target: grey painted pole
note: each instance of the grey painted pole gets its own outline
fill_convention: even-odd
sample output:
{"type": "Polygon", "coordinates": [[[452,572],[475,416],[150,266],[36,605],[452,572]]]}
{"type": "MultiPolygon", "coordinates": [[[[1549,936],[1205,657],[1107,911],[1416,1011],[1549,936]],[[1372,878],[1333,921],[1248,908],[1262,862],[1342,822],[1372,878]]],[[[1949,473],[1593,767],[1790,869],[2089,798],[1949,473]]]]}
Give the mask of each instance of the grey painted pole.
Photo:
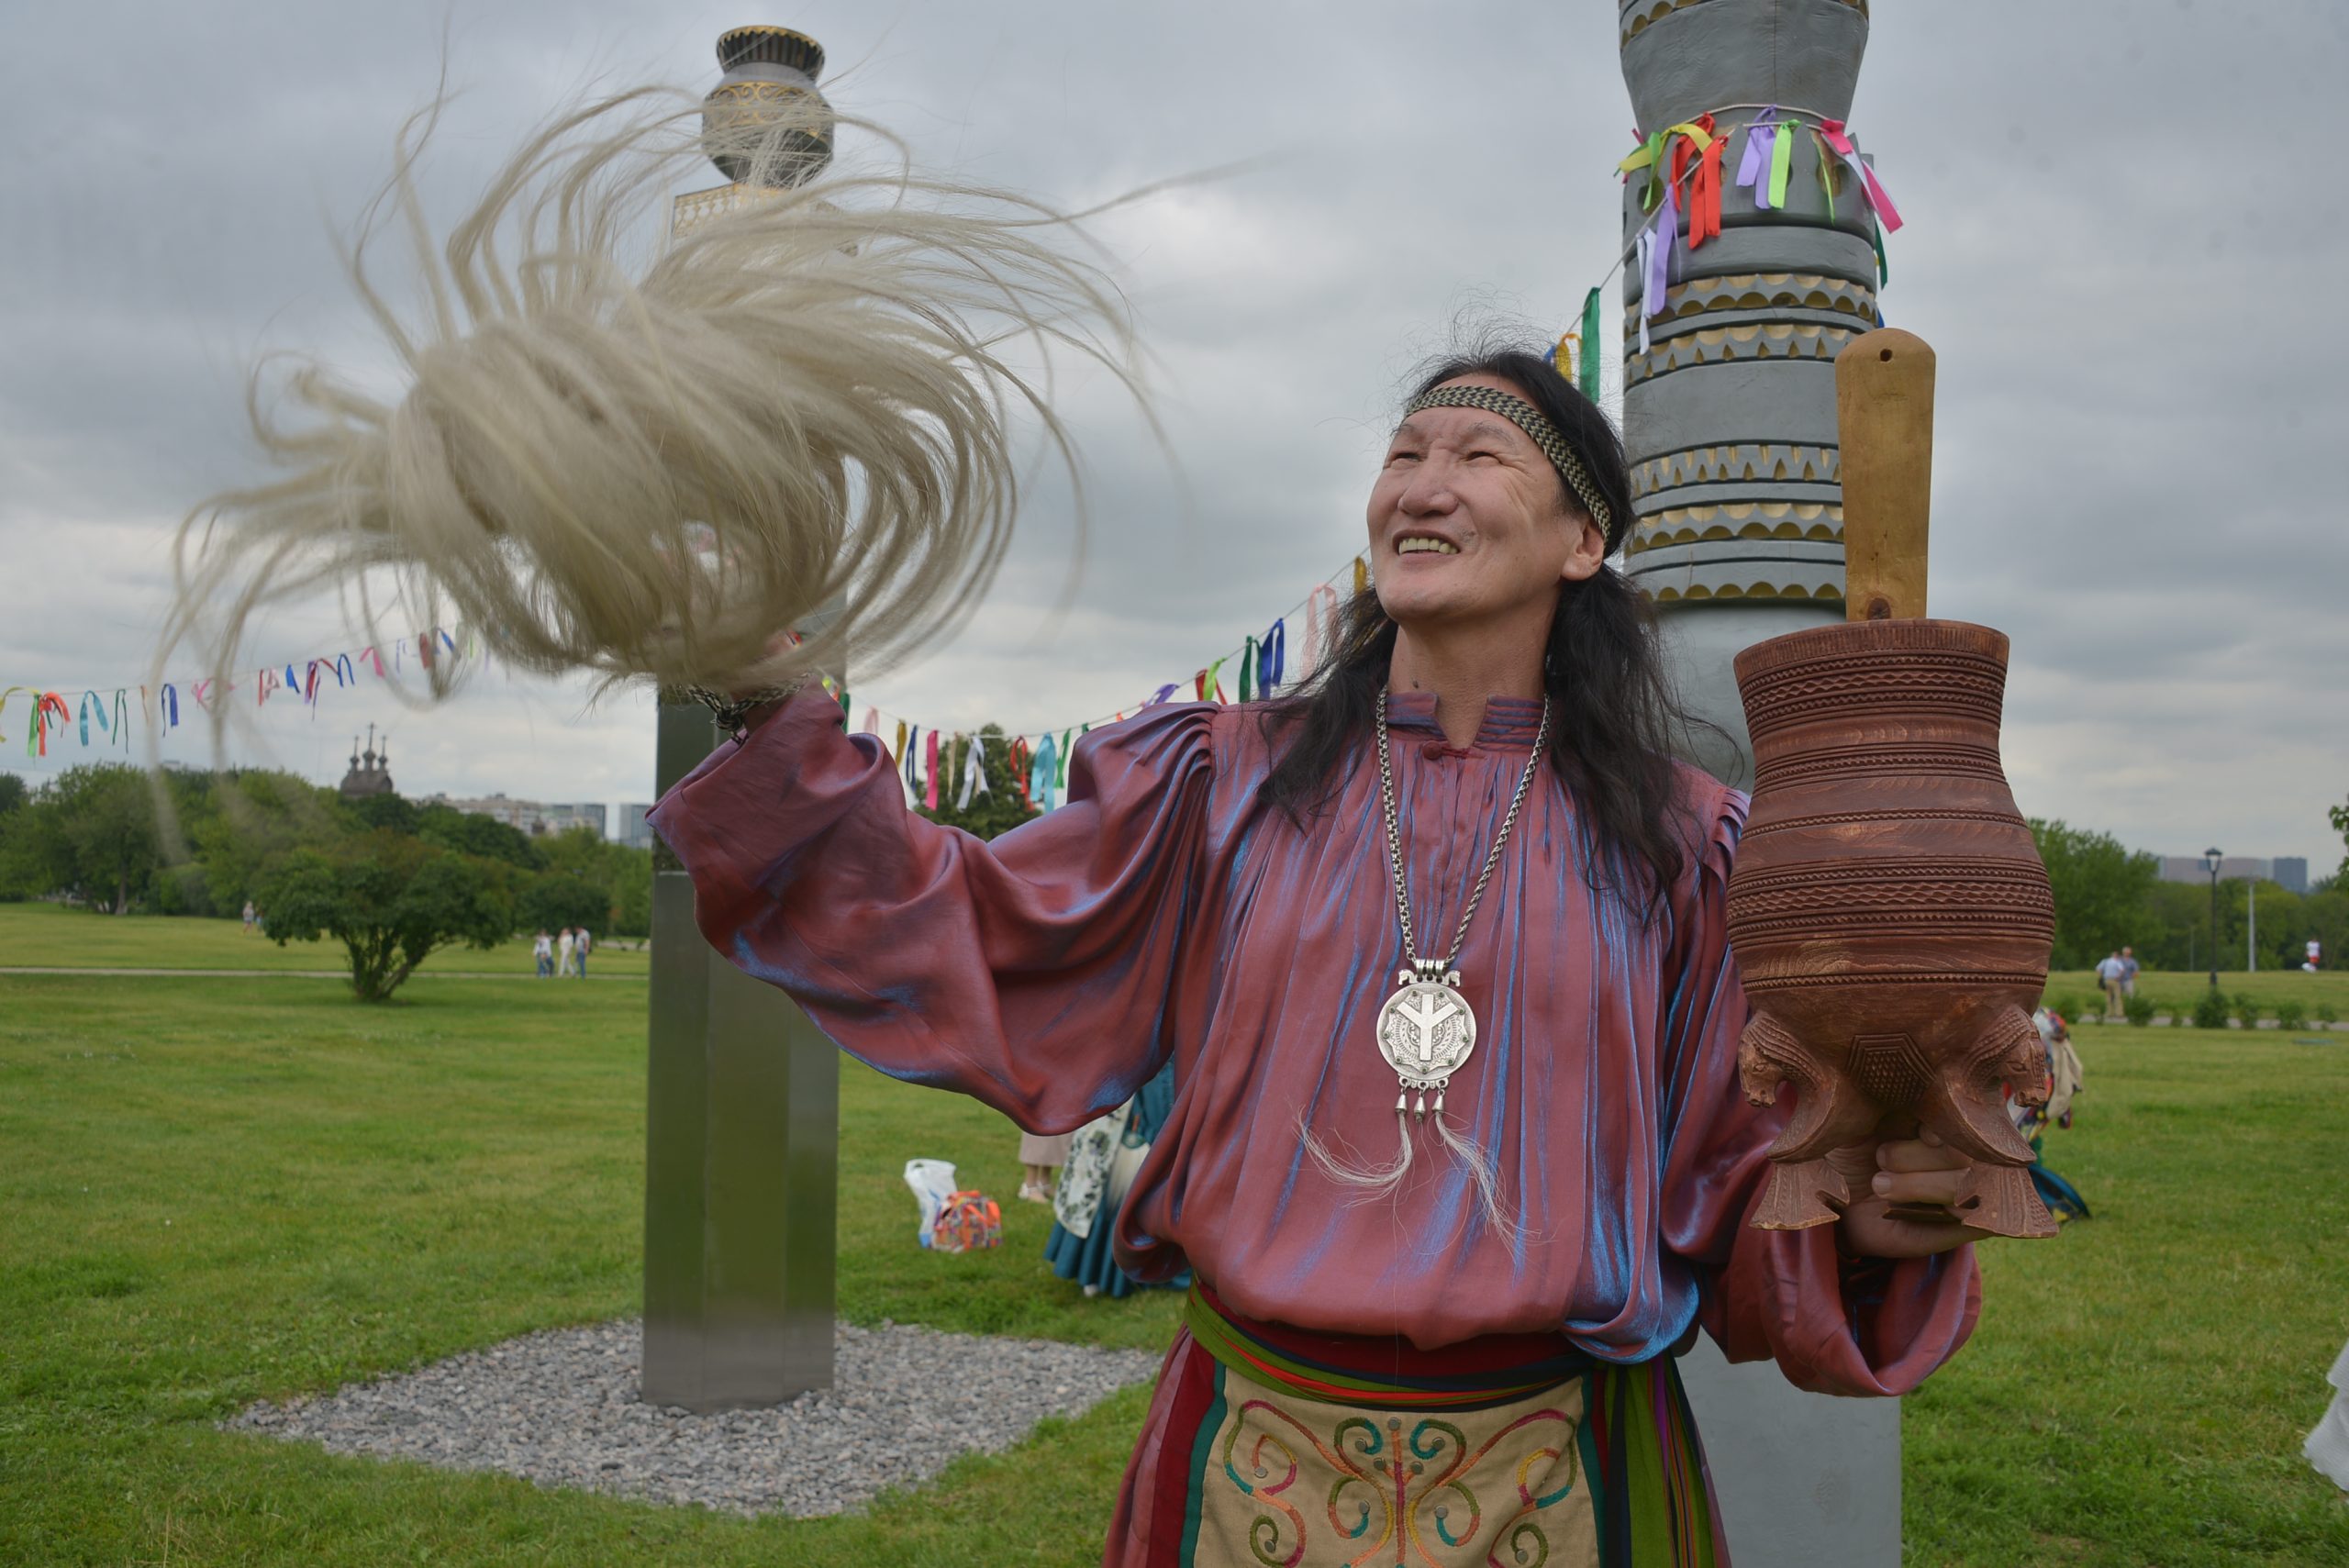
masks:
{"type": "MultiPolygon", "coordinates": [[[[783,993],[742,973],[705,941],[694,922],[694,891],[682,867],[656,838],[650,1008],[642,1396],[651,1403],[703,1410],[780,1403],[833,1382],[839,1053],[783,993]]],[[[711,116],[756,111],[762,99],[814,93],[823,51],[811,40],[780,28],[750,28],[726,33],[718,47],[727,75],[710,97],[711,116]]],[[[706,707],[663,701],[658,719],[656,785],[663,795],[709,754],[720,739],[706,707]]],[[[679,197],[672,211],[672,233],[754,194],[737,184],[679,197]]],[[[810,142],[778,172],[796,183],[820,170],[829,147],[810,142]]]]}
{"type": "MultiPolygon", "coordinates": [[[[1647,319],[1648,350],[1641,351],[1642,281],[1626,267],[1623,424],[1637,516],[1625,569],[1656,603],[1684,702],[1723,733],[1692,739],[1692,759],[1732,784],[1751,781],[1751,753],[1730,660],[1757,640],[1843,618],[1843,566],[1834,355],[1853,335],[1875,326],[1876,271],[1866,208],[1856,188],[1842,188],[1831,220],[1820,183],[1818,148],[1807,133],[1796,138],[1787,207],[1763,211],[1734,182],[1735,156],[1725,159],[1720,233],[1693,252],[1677,243],[1662,312],[1647,319]]],[[[1834,1399],[1797,1390],[1768,1362],[1733,1366],[1703,1336],[1681,1365],[1711,1466],[1731,1549],[1741,1568],[1895,1567],[1900,1557],[1900,1429],[1898,1400],[1834,1399]]],[[[1622,68],[1642,136],[1733,105],[1765,105],[1847,118],[1869,27],[1865,0],[1624,0],[1618,8],[1622,68]]],[[[1622,232],[1627,246],[1648,220],[1635,179],[1626,185],[1622,232]]],[[[1742,108],[1719,117],[1727,126],[1753,117],[1742,108]]]]}
{"type": "MultiPolygon", "coordinates": [[[[1698,739],[1695,760],[1734,783],[1750,779],[1743,719],[1729,662],[1739,650],[1770,637],[1842,618],[1843,563],[1833,357],[1853,336],[1876,325],[1876,263],[1867,205],[1846,178],[1830,216],[1816,140],[1807,132],[1795,136],[1786,207],[1766,211],[1733,183],[1742,133],[1724,161],[1720,233],[1693,251],[1677,242],[1662,313],[1647,318],[1648,351],[1640,350],[1642,282],[1625,268],[1623,425],[1637,516],[1625,569],[1652,599],[1676,649],[1685,701],[1731,738],[1698,739]]],[[[1865,6],[1856,0],[1627,0],[1619,13],[1622,69],[1642,135],[1734,105],[1765,105],[1847,118],[1869,29],[1865,6]]],[[[1622,230],[1626,245],[1649,222],[1637,179],[1625,184],[1622,230]]],[[[1725,127],[1753,117],[1741,108],[1719,117],[1725,127]]]]}

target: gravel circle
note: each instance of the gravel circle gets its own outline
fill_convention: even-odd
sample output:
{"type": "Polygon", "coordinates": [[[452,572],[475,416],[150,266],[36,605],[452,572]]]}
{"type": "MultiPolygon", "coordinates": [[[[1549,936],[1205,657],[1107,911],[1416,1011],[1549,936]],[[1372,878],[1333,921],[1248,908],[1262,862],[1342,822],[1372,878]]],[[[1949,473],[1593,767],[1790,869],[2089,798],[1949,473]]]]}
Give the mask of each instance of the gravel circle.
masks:
{"type": "Polygon", "coordinates": [[[221,1426],[319,1444],[331,1451],[406,1459],[450,1469],[505,1472],[549,1487],[572,1487],[663,1504],[696,1505],[744,1515],[829,1516],[859,1507],[885,1487],[919,1485],[964,1451],[999,1451],[1019,1442],[1043,1416],[1079,1414],[1120,1388],[1153,1377],[1158,1355],[1043,1340],[957,1335],[912,1326],[837,1327],[837,1384],[779,1407],[703,1414],[646,1404],[638,1397],[641,1325],[636,1320],[534,1333],[403,1374],[286,1404],[255,1404],[221,1426]]]}

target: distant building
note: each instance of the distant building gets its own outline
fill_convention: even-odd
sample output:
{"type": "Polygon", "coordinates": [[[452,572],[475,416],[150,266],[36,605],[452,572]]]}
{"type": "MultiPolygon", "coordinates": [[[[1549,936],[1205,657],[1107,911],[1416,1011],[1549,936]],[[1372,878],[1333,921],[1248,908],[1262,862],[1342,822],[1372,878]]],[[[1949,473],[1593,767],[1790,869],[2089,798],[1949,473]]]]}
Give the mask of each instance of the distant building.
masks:
{"type": "Polygon", "coordinates": [[[531,830],[537,832],[558,833],[570,831],[582,827],[590,828],[599,839],[606,837],[607,807],[602,802],[573,805],[552,804],[540,806],[540,825],[531,830]]]}
{"type": "Polygon", "coordinates": [[[538,820],[538,802],[511,800],[500,793],[486,797],[460,798],[439,795],[427,797],[419,804],[444,806],[465,814],[488,817],[528,833],[538,820]]]}
{"type": "MultiPolygon", "coordinates": [[[[2218,875],[2221,881],[2281,881],[2276,868],[2297,864],[2301,885],[2294,891],[2304,891],[2306,861],[2281,860],[2274,862],[2255,857],[2222,856],[2218,875]]],[[[2160,879],[2166,882],[2188,883],[2207,883],[2210,875],[2201,856],[2172,856],[2160,857],[2160,879]]]]}
{"type": "Polygon", "coordinates": [[[2272,862],[2271,879],[2282,888],[2297,894],[2305,894],[2308,889],[2308,862],[2304,857],[2277,857],[2272,862]]]}
{"type": "Polygon", "coordinates": [[[355,800],[396,794],[394,784],[388,772],[387,738],[384,749],[379,751],[375,742],[374,727],[370,725],[364,751],[355,735],[349,771],[340,785],[340,792],[345,799],[355,800]]]}
{"type": "Polygon", "coordinates": [[[651,849],[654,833],[647,820],[652,803],[623,803],[620,806],[619,843],[633,848],[651,849]]]}
{"type": "Polygon", "coordinates": [[[593,829],[600,839],[607,833],[607,807],[603,803],[555,804],[509,798],[501,793],[484,797],[459,798],[435,795],[421,804],[438,804],[463,813],[489,817],[530,836],[556,834],[584,827],[593,829]]]}

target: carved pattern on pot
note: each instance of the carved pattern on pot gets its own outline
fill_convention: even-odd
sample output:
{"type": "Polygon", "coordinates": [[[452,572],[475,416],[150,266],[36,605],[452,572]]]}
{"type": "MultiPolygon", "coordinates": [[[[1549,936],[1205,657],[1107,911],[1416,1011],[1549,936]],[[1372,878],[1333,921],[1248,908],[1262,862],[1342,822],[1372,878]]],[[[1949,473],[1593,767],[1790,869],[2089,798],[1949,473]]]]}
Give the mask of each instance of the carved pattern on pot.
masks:
{"type": "Polygon", "coordinates": [[[2052,943],[2055,913],[2045,882],[2005,864],[1919,860],[1899,873],[1887,873],[1874,868],[1864,881],[1824,878],[1807,867],[1774,878],[1753,877],[1743,890],[1732,936],[1742,951],[1755,951],[1775,940],[1804,941],[1815,931],[1850,927],[1939,932],[1956,920],[2001,921],[2020,932],[2043,935],[2052,943]]]}
{"type": "Polygon", "coordinates": [[[1748,838],[1772,833],[1806,831],[1828,827],[1898,821],[1920,822],[1931,821],[1968,822],[2002,826],[2011,820],[2009,814],[1994,810],[1914,808],[1818,814],[1774,820],[1749,829],[1748,838]]]}
{"type": "MultiPolygon", "coordinates": [[[[1819,717],[1860,707],[1874,711],[1935,715],[1954,722],[1987,722],[1995,728],[2003,707],[2003,666],[1968,656],[1919,654],[1904,659],[1898,671],[1873,669],[1866,662],[1845,659],[1817,660],[1774,673],[1766,686],[1748,692],[1741,673],[1741,684],[1759,767],[1764,735],[1803,724],[1819,717]]],[[[1898,621],[1863,624],[1898,626],[1898,621]]]]}
{"type": "Polygon", "coordinates": [[[1756,1103],[1774,1104],[1782,1083],[1796,1086],[1795,1111],[1770,1153],[1775,1165],[1754,1223],[1786,1229],[1830,1222],[1853,1195],[1826,1156],[1844,1146],[1923,1126],[1976,1162],[1957,1201],[1965,1221],[2002,1235],[2052,1234],[2054,1226],[2027,1179],[2031,1152],[2005,1115],[2007,1085],[2037,1086],[2039,1038],[2028,1014],[2043,984],[2054,914],[2046,875],[1997,763],[2006,641],[1998,632],[1953,621],[1848,623],[1800,632],[1748,649],[1736,662],[1755,749],[1757,788],[1729,889],[1729,934],[1753,1011],[1740,1051],[1741,1080],[1756,1103]]]}
{"type": "Polygon", "coordinates": [[[1815,778],[1869,773],[1881,773],[1965,774],[2003,781],[2004,774],[1995,748],[1963,745],[1890,749],[1871,747],[1823,748],[1799,758],[1777,757],[1757,773],[1757,786],[1769,788],[1815,778]]]}

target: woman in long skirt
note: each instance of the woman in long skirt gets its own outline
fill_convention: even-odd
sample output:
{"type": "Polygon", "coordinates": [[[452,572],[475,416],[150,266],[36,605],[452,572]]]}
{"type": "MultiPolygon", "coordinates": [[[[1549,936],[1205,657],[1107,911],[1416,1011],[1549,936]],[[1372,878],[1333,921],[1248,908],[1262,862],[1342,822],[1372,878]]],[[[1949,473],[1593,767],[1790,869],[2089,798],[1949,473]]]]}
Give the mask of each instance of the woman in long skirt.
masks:
{"type": "MultiPolygon", "coordinates": [[[[1116,1215],[1139,1168],[1170,1117],[1174,1104],[1174,1073],[1171,1062],[1127,1104],[1071,1136],[1063,1181],[1055,1199],[1056,1220],[1043,1251],[1057,1275],[1083,1285],[1085,1295],[1120,1298],[1147,1285],[1120,1269],[1112,1255],[1113,1228],[1103,1217],[1116,1215]]],[[[1163,1283],[1188,1287],[1188,1271],[1178,1279],[1163,1283]]]]}

